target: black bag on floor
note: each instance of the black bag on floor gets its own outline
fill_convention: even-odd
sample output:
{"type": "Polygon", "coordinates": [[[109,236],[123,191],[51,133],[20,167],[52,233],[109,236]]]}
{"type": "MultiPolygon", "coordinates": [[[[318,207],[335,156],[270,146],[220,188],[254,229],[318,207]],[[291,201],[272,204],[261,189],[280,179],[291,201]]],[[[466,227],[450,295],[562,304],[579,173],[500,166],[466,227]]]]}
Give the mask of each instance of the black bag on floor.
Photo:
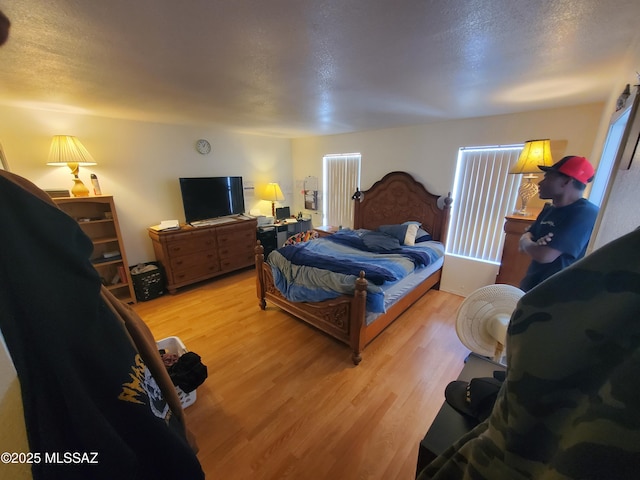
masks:
{"type": "Polygon", "coordinates": [[[205,381],[208,375],[207,367],[201,361],[201,357],[197,354],[193,352],[187,352],[178,358],[177,362],[169,368],[169,374],[174,384],[182,389],[183,392],[188,393],[194,390],[205,381]]]}

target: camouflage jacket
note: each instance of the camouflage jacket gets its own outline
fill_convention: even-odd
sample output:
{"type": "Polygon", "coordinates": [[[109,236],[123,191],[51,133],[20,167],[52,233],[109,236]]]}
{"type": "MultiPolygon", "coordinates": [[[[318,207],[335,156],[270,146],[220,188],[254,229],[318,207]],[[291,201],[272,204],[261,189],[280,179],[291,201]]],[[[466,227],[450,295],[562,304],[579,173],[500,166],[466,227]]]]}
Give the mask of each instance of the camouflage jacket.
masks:
{"type": "Polygon", "coordinates": [[[612,480],[640,478],[640,230],[636,230],[604,246],[570,267],[549,278],[522,297],[511,318],[507,342],[507,376],[490,417],[457,442],[421,472],[419,480],[466,479],[508,480],[531,479],[587,479],[612,480]]]}

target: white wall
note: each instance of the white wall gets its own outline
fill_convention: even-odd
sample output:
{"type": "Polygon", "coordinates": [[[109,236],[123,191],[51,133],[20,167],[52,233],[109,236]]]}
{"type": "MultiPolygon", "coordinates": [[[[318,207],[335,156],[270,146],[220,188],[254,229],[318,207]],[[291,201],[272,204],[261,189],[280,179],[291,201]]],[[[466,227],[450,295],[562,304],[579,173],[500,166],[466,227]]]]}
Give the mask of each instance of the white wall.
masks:
{"type": "Polygon", "coordinates": [[[480,287],[487,285],[494,284],[499,270],[499,265],[490,262],[475,260],[455,255],[446,254],[443,268],[441,282],[441,289],[445,291],[465,297],[480,287]]]}
{"type": "MultiPolygon", "coordinates": [[[[513,144],[536,138],[550,138],[552,142],[552,153],[558,160],[562,155],[571,154],[589,156],[594,148],[594,143],[603,111],[603,103],[507,115],[461,120],[382,130],[321,137],[293,139],[292,146],[294,177],[301,178],[312,175],[322,179],[322,158],[325,154],[360,152],[362,156],[362,173],[361,188],[366,189],[388,172],[395,170],[407,171],[434,193],[443,194],[452,191],[453,186],[458,149],[467,146],[513,144]]],[[[498,266],[457,258],[446,257],[441,289],[465,295],[480,287],[494,282],[498,266]]],[[[319,224],[314,217],[314,225],[319,224]]]]}
{"type": "MultiPolygon", "coordinates": [[[[134,264],[155,259],[146,228],[165,219],[184,219],[178,180],[179,176],[198,176],[241,175],[247,184],[263,185],[271,181],[279,181],[286,195],[293,190],[290,139],[242,134],[203,126],[172,125],[138,122],[67,113],[13,108],[0,106],[0,137],[11,171],[30,180],[43,189],[54,188],[72,188],[71,176],[68,168],[46,166],[51,138],[54,134],[77,135],[99,164],[91,167],[81,167],[80,176],[87,187],[91,188],[90,173],[95,173],[98,177],[103,194],[113,195],[123,234],[128,263],[134,264]],[[212,144],[212,154],[202,156],[193,148],[197,138],[207,138],[212,144]]],[[[245,209],[258,208],[264,213],[270,212],[270,203],[248,196],[245,209]]]]}

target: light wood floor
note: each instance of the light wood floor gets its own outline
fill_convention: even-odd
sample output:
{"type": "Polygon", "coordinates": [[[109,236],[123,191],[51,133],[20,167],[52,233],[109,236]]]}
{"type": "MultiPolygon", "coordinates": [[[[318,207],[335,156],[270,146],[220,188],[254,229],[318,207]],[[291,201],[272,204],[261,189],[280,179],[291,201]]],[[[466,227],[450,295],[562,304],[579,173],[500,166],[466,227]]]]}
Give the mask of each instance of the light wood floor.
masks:
{"type": "Polygon", "coordinates": [[[158,340],[167,336],[179,336],[190,350],[200,354],[210,375],[197,392],[196,402],[185,410],[190,427],[197,437],[200,449],[198,456],[208,479],[241,480],[311,479],[315,480],[414,479],[419,444],[444,400],[445,385],[457,377],[468,352],[457,338],[454,327],[455,313],[463,298],[444,292],[430,291],[364,350],[362,363],[356,368],[351,362],[348,348],[272,306],[263,311],[258,308],[253,269],[242,272],[150,301],[138,303],[134,308],[147,323],[158,340]]]}

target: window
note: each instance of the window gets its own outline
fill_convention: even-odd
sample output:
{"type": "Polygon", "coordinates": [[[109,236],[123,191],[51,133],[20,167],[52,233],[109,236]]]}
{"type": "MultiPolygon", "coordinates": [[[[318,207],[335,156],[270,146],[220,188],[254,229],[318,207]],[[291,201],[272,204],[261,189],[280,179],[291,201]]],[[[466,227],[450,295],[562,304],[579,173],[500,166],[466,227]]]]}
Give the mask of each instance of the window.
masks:
{"type": "Polygon", "coordinates": [[[360,185],[360,169],[361,157],[360,153],[328,155],[323,157],[323,225],[353,227],[353,201],[351,197],[360,185]]]}
{"type": "Polygon", "coordinates": [[[504,217],[513,212],[518,196],[518,190],[521,183],[522,175],[508,174],[509,168],[517,161],[523,145],[511,146],[471,147],[459,149],[453,196],[454,200],[448,236],[447,253],[496,263],[500,263],[500,259],[504,241],[503,229],[504,217]]]}
{"type": "MultiPolygon", "coordinates": [[[[590,201],[600,207],[605,204],[615,164],[617,159],[623,156],[626,142],[628,142],[629,136],[635,142],[638,136],[629,135],[636,115],[635,111],[638,101],[635,96],[626,102],[627,107],[615,112],[612,117],[602,153],[588,197],[590,201]]],[[[626,159],[621,159],[620,168],[625,168],[624,161],[626,159]]]]}

